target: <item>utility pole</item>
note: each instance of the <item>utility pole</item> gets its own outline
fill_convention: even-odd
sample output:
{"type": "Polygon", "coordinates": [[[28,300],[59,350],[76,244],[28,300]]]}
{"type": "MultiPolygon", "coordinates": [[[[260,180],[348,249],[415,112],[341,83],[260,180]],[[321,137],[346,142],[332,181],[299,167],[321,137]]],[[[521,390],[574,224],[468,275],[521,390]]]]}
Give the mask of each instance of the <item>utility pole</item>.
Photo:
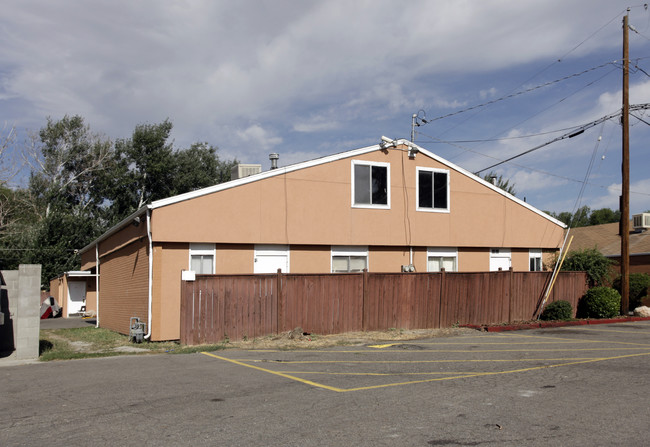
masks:
{"type": "Polygon", "coordinates": [[[621,120],[622,128],[622,194],[620,200],[620,211],[621,261],[620,260],[621,274],[621,315],[627,315],[629,310],[629,64],[628,19],[630,8],[628,8],[626,14],[623,19],[623,77],[622,100],[622,116],[621,120]]]}

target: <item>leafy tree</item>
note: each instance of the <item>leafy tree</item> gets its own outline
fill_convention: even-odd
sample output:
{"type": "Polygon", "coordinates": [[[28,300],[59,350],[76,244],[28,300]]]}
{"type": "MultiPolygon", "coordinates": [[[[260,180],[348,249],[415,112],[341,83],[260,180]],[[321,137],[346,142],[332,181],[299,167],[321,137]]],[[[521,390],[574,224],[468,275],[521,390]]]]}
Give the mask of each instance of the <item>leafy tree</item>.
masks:
{"type": "Polygon", "coordinates": [[[589,225],[597,225],[609,223],[620,222],[620,210],[613,211],[609,208],[603,208],[601,209],[592,211],[589,217],[589,225]]]}
{"type": "Polygon", "coordinates": [[[189,149],[178,151],[174,153],[175,163],[175,173],[173,183],[173,188],[174,194],[180,194],[194,190],[210,186],[230,180],[230,175],[231,169],[237,162],[236,160],[230,161],[221,161],[217,154],[217,148],[208,144],[207,142],[193,143],[189,149]]]}
{"type": "Polygon", "coordinates": [[[496,178],[495,186],[505,191],[514,196],[516,196],[515,185],[510,183],[509,179],[504,179],[502,175],[497,176],[495,171],[491,171],[484,175],[483,179],[493,184],[492,180],[496,178]]]}
{"type": "Polygon", "coordinates": [[[574,214],[566,211],[558,213],[550,212],[546,213],[564,223],[572,228],[616,222],[620,221],[620,211],[614,211],[608,208],[604,208],[592,211],[588,206],[583,206],[577,210],[574,214]]]}
{"type": "Polygon", "coordinates": [[[611,265],[614,263],[594,248],[575,251],[570,251],[564,261],[561,270],[566,271],[586,271],[590,287],[607,285],[611,280],[611,265]]]}
{"type": "Polygon", "coordinates": [[[45,217],[56,207],[79,216],[93,203],[92,191],[97,172],[103,170],[105,162],[112,156],[112,145],[110,141],[92,132],[79,115],[70,117],[66,116],[57,122],[48,117],[46,126],[39,133],[41,145],[37,146],[31,157],[32,169],[30,180],[30,190],[45,217]]]}

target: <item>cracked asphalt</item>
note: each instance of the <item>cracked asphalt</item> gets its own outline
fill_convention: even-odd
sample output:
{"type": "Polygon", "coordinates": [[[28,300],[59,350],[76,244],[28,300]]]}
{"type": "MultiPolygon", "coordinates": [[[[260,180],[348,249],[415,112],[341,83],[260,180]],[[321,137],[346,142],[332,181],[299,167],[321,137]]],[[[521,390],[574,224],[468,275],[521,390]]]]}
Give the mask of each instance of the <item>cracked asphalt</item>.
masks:
{"type": "Polygon", "coordinates": [[[268,350],[231,350],[183,355],[130,356],[0,367],[0,445],[145,445],[396,446],[647,445],[648,402],[644,392],[650,364],[650,321],[581,327],[571,327],[492,334],[478,333],[461,336],[315,350],[286,351],[268,350]]]}

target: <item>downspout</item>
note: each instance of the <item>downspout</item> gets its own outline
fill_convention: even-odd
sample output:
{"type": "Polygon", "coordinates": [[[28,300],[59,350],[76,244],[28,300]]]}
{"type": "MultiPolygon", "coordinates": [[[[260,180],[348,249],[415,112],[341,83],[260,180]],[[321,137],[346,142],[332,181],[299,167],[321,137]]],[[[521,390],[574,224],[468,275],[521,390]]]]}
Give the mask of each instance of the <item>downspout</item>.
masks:
{"type": "Polygon", "coordinates": [[[96,328],[99,328],[99,303],[100,285],[99,262],[100,264],[99,258],[98,243],[95,244],[96,260],[96,274],[95,272],[96,283],[96,328]]]}
{"type": "Polygon", "coordinates": [[[148,248],[149,252],[148,261],[148,314],[147,333],[144,337],[145,339],[149,339],[151,335],[152,311],[152,286],[153,264],[153,255],[151,229],[151,208],[148,207],[146,216],[147,224],[148,248]]]}

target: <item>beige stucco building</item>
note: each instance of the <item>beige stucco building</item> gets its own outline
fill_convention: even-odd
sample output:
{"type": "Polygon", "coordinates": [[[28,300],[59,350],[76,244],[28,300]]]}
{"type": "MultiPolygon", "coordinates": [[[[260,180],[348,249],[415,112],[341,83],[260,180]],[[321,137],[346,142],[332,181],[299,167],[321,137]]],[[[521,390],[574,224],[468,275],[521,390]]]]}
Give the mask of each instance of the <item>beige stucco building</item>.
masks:
{"type": "Polygon", "coordinates": [[[429,271],[483,271],[512,268],[521,271],[542,269],[542,254],[555,251],[561,245],[564,224],[459,167],[412,143],[401,140],[392,145],[375,145],[269,171],[155,202],[142,208],[81,250],[83,270],[97,274],[98,282],[94,290],[100,326],[128,333],[130,317],[137,316],[148,323],[147,330],[152,340],[178,339],[180,331],[180,293],[182,272],[229,274],[276,272],[278,268],[287,273],[315,273],[357,271],[367,268],[370,272],[429,271]]]}

